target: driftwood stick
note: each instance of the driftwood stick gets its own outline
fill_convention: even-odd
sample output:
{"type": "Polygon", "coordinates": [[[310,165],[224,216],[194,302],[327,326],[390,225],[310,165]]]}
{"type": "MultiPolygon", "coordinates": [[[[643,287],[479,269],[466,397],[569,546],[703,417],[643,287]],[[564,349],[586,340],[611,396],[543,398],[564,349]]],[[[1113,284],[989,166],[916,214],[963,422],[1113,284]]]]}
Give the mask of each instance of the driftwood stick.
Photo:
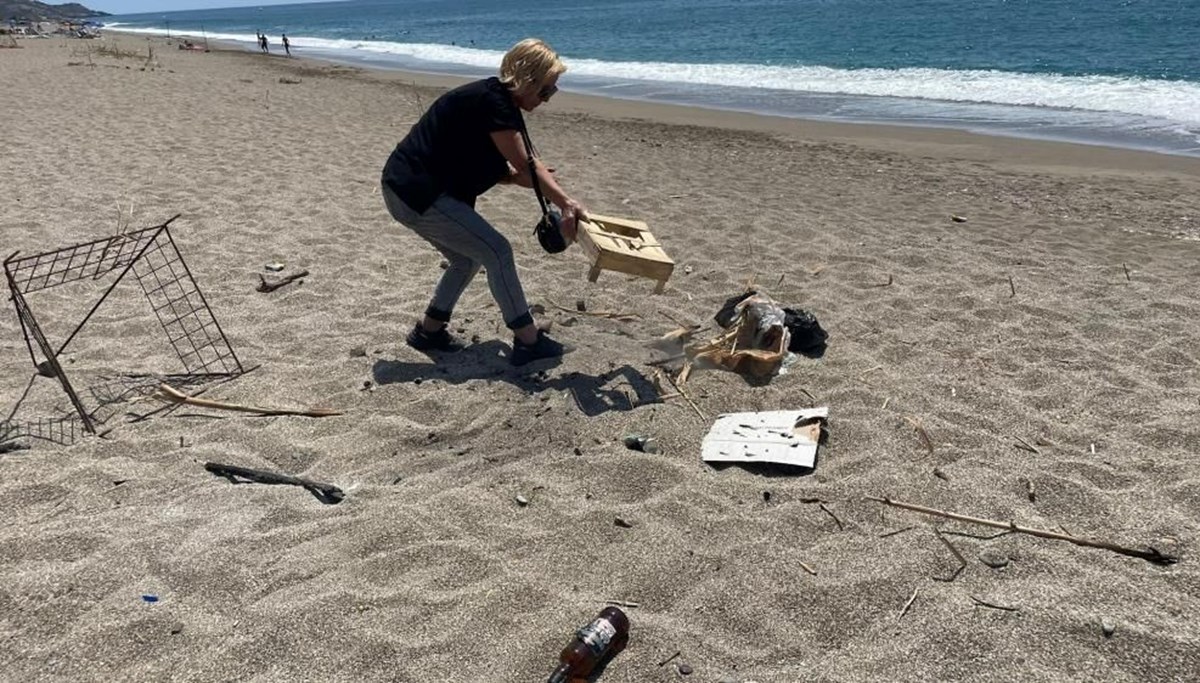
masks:
{"type": "Polygon", "coordinates": [[[324,417],[342,415],[340,411],[328,409],[297,410],[277,409],[269,409],[198,398],[186,395],[167,384],[163,383],[158,388],[153,397],[167,402],[240,412],[245,412],[263,415],[292,415],[312,417],[324,417]]]}
{"type": "Polygon", "coordinates": [[[236,478],[266,484],[281,484],[299,486],[308,490],[322,502],[328,504],[335,504],[344,499],[344,493],[338,486],[314,481],[304,478],[273,472],[211,462],[206,462],[204,466],[206,470],[215,474],[229,479],[237,483],[236,478]]]}
{"type": "Polygon", "coordinates": [[[1125,555],[1142,559],[1161,565],[1171,565],[1179,561],[1177,557],[1167,555],[1152,547],[1143,550],[1127,547],[1104,541],[1082,538],[1067,534],[1040,529],[1020,526],[1011,521],[1005,522],[963,515],[890,499],[868,496],[868,499],[894,507],[968,523],[972,523],[1053,540],[1059,540],[1082,546],[1103,549],[1125,555]]]}
{"type": "Polygon", "coordinates": [[[663,374],[675,389],[678,394],[683,397],[702,420],[706,419],[704,414],[688,394],[682,388],[681,383],[677,383],[676,380],[671,377],[669,372],[663,374]]]}
{"type": "Polygon", "coordinates": [[[609,599],[604,601],[605,604],[615,605],[627,607],[634,608],[640,607],[640,603],[628,601],[612,599],[609,599]]]}
{"type": "Polygon", "coordinates": [[[934,533],[941,542],[948,548],[958,561],[959,565],[949,577],[946,578],[932,577],[936,580],[946,582],[953,582],[965,568],[968,565],[965,559],[955,546],[948,541],[938,528],[933,527],[934,533]]]}
{"type": "Polygon", "coordinates": [[[271,292],[283,287],[292,282],[303,278],[309,275],[309,270],[303,270],[298,273],[286,276],[274,282],[268,282],[263,275],[259,274],[260,280],[260,284],[256,290],[260,292],[271,292]]]}
{"type": "Polygon", "coordinates": [[[838,527],[839,531],[844,530],[844,527],[842,522],[835,513],[834,513],[826,506],[824,502],[818,503],[820,509],[830,516],[838,527]]]}
{"type": "Polygon", "coordinates": [[[902,610],[898,616],[897,621],[901,620],[909,610],[918,595],[919,587],[913,589],[914,590],[911,596],[905,604],[902,610]]]}
{"type": "Polygon", "coordinates": [[[637,319],[641,319],[642,316],[636,313],[615,312],[605,311],[580,311],[564,307],[549,299],[546,299],[552,306],[562,311],[574,314],[580,314],[595,317],[617,320],[623,322],[629,322],[637,319]]]}
{"type": "Polygon", "coordinates": [[[1001,605],[983,600],[974,596],[969,596],[974,603],[980,606],[992,609],[1013,612],[1019,611],[1019,607],[1014,607],[1001,605]]]}
{"type": "Polygon", "coordinates": [[[1025,450],[1035,454],[1040,454],[1040,450],[1030,444],[1019,436],[1014,436],[1019,443],[1020,444],[1014,444],[1015,447],[1025,450]]]}

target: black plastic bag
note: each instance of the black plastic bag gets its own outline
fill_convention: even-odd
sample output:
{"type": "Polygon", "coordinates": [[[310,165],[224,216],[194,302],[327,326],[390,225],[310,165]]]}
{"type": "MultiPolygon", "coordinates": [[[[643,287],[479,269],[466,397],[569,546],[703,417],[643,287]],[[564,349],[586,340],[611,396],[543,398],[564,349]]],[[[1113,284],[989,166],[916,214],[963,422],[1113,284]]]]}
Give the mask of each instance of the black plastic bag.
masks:
{"type": "Polygon", "coordinates": [[[805,310],[785,308],[785,323],[790,335],[788,351],[811,357],[819,357],[826,351],[828,335],[821,327],[815,316],[805,310]]]}

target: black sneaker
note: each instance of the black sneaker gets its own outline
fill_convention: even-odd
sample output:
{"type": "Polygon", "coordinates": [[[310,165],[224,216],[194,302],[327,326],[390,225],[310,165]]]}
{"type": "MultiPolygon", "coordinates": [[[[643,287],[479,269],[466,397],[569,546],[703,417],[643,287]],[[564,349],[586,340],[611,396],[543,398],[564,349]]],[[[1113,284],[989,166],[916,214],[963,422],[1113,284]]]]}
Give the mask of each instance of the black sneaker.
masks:
{"type": "Polygon", "coordinates": [[[535,343],[527,345],[514,338],[512,352],[510,356],[510,364],[514,366],[522,366],[535,361],[558,358],[572,351],[572,348],[552,339],[543,331],[539,330],[535,343]]]}
{"type": "Polygon", "coordinates": [[[434,332],[427,332],[419,321],[406,337],[406,342],[410,347],[422,351],[433,351],[454,352],[462,349],[463,345],[452,336],[444,327],[434,332]]]}

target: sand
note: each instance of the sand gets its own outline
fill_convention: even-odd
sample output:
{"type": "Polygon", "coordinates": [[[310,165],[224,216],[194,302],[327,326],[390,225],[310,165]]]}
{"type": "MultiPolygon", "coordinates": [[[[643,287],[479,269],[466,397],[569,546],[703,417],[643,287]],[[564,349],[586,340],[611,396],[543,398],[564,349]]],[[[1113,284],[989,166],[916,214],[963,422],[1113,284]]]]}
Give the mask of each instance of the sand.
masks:
{"type": "MultiPolygon", "coordinates": [[[[100,42],[44,40],[0,52],[1,251],[31,254],[176,219],[171,233],[239,358],[252,372],[206,391],[206,398],[286,408],[337,407],[339,418],[258,417],[190,407],[131,422],[160,405],[149,399],[122,405],[100,426],[106,435],[0,453],[0,663],[7,678],[24,680],[543,681],[570,634],[610,600],[630,601],[631,644],[599,677],[604,683],[676,681],[683,661],[696,681],[921,680],[1196,680],[1200,670],[1200,572],[1194,560],[1200,512],[1200,159],[912,129],[805,122],[563,95],[528,117],[532,135],[569,190],[596,212],[646,220],[679,265],[662,296],[646,281],[606,272],[592,285],[582,252],[545,256],[530,233],[538,209],[530,191],[500,187],[481,199],[479,209],[511,238],[528,295],[576,352],[543,374],[510,371],[503,357],[510,341],[481,277],[465,294],[453,327],[472,347],[437,362],[402,343],[439,275],[440,256],[388,216],[376,186],[383,161],[419,112],[454,79],[380,73],[233,50],[191,54],[138,36],[103,43],[141,56],[99,55],[100,42]],[[649,342],[675,327],[666,316],[703,324],[752,278],[781,304],[811,310],[830,334],[828,351],[757,387],[731,372],[698,371],[685,386],[705,418],[679,399],[654,400],[649,342]],[[699,461],[700,441],[718,413],[829,406],[831,435],[812,474],[714,469],[699,461]],[[958,562],[932,529],[989,536],[995,531],[881,507],[872,495],[1178,554],[1174,567],[1030,536],[947,537],[967,563],[950,582],[958,562]],[[328,506],[295,486],[235,485],[202,469],[206,460],[269,469],[338,484],[346,501],[328,506]],[[310,276],[268,295],[254,290],[264,265],[277,260],[310,276]],[[656,435],[661,453],[631,452],[620,439],[631,430],[656,435]],[[639,313],[626,323],[573,311],[581,298],[589,310],[639,313]]],[[[124,282],[62,357],[77,386],[124,373],[170,370],[171,355],[143,296],[124,282]]],[[[0,404],[19,421],[71,409],[59,387],[34,373],[14,313],[0,316],[0,404]]],[[[62,341],[105,283],[93,280],[28,297],[50,337],[62,341]]]]}

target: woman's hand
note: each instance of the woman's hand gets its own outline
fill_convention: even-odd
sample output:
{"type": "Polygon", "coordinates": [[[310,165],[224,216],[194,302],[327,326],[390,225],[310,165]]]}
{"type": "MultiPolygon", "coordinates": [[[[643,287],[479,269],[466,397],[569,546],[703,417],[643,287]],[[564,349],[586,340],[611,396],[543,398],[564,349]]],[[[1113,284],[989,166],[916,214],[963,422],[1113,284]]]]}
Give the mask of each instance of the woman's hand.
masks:
{"type": "Polygon", "coordinates": [[[560,230],[567,243],[575,243],[578,232],[578,223],[577,214],[573,213],[569,213],[564,215],[560,225],[560,230]]]}
{"type": "Polygon", "coordinates": [[[564,237],[570,242],[574,242],[577,236],[578,230],[578,220],[587,220],[587,211],[585,207],[577,201],[568,198],[561,207],[563,215],[562,230],[564,237]]]}
{"type": "Polygon", "coordinates": [[[568,215],[572,215],[578,219],[587,219],[587,210],[583,205],[573,199],[568,198],[561,207],[564,217],[568,215]]]}

